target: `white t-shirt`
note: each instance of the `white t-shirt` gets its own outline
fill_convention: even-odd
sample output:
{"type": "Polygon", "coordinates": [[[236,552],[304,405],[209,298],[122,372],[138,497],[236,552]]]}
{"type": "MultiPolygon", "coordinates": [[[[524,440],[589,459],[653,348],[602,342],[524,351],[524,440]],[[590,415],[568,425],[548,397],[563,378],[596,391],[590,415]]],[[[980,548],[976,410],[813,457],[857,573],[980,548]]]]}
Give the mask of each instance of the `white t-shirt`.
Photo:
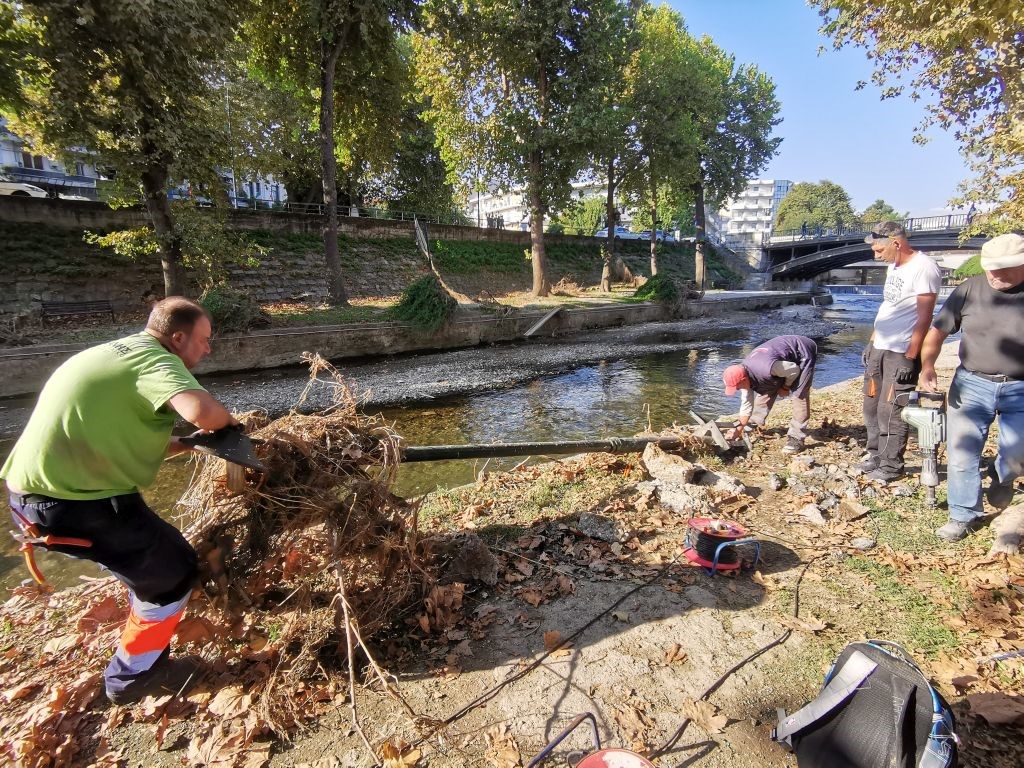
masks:
{"type": "Polygon", "coordinates": [[[875,349],[906,353],[917,319],[917,296],[924,294],[937,294],[941,283],[941,275],[937,262],[924,253],[916,252],[913,258],[898,267],[893,264],[889,265],[883,293],[883,301],[876,316],[872,343],[875,349]]]}

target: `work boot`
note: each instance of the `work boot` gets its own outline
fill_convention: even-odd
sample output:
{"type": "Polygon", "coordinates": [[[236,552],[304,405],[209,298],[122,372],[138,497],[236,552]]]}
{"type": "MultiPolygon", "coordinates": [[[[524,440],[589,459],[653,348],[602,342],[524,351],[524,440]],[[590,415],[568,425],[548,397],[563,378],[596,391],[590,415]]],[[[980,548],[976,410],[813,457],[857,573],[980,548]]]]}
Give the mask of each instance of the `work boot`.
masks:
{"type": "Polygon", "coordinates": [[[878,469],[879,465],[878,459],[874,455],[867,454],[854,468],[862,473],[866,474],[878,469]]]}
{"type": "Polygon", "coordinates": [[[123,705],[137,702],[148,696],[160,697],[170,695],[184,695],[201,680],[205,671],[205,665],[200,657],[191,655],[172,659],[164,656],[145,674],[133,680],[121,690],[106,690],[106,696],[114,705],[123,705]]]}
{"type": "Polygon", "coordinates": [[[880,466],[864,475],[866,479],[885,485],[895,481],[903,477],[904,472],[884,468],[880,466]]]}
{"type": "Polygon", "coordinates": [[[943,541],[952,542],[960,541],[973,531],[977,527],[975,522],[967,522],[956,520],[951,520],[935,531],[936,536],[943,541]]]}
{"type": "Polygon", "coordinates": [[[1013,479],[1005,483],[1000,483],[997,473],[993,465],[989,467],[988,474],[991,482],[986,492],[986,497],[990,505],[996,509],[1002,510],[1009,506],[1014,496],[1015,491],[1013,479]]]}
{"type": "Polygon", "coordinates": [[[789,437],[786,442],[785,446],[782,448],[782,452],[786,454],[798,454],[805,450],[805,446],[803,440],[795,437],[789,437]]]}

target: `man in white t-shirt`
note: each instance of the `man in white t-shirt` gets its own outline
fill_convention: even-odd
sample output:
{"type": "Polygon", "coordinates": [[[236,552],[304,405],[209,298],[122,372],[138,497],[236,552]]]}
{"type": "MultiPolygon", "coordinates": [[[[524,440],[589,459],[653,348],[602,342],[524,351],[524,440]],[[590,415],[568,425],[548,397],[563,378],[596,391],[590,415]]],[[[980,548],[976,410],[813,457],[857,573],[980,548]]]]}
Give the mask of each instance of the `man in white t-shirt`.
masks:
{"type": "Polygon", "coordinates": [[[889,263],[881,305],[875,319],[873,333],[863,355],[865,367],[863,414],[867,431],[867,455],[858,466],[872,480],[887,484],[903,475],[903,457],[910,427],[899,417],[909,395],[916,387],[921,368],[920,355],[923,340],[930,326],[941,279],[938,263],[925,254],[914,251],[908,240],[905,228],[899,222],[883,222],[864,240],[871,245],[875,259],[889,263]]]}

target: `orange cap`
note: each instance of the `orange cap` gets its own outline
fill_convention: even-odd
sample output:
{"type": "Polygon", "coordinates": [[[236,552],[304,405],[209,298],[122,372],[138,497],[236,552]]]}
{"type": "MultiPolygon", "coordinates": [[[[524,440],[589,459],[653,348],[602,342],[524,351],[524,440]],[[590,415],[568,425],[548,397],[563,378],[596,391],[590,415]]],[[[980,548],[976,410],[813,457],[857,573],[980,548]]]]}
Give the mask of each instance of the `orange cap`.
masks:
{"type": "Polygon", "coordinates": [[[739,384],[745,382],[749,383],[747,372],[743,365],[738,364],[727,367],[723,374],[723,380],[725,384],[725,395],[730,396],[735,394],[739,384]]]}

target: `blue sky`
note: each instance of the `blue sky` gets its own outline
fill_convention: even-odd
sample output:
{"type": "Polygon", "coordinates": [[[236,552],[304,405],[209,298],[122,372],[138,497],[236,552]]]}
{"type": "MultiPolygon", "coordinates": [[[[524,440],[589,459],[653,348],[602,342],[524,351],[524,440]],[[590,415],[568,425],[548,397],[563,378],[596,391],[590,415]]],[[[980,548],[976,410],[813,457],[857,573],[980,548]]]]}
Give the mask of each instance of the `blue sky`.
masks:
{"type": "Polygon", "coordinates": [[[681,12],[692,35],[708,34],[721,48],[735,55],[738,63],[754,63],[774,80],[784,119],[775,132],[785,140],[761,178],[785,178],[798,182],[828,179],[846,188],[858,212],[880,197],[902,212],[921,217],[945,212],[959,182],[968,175],[954,141],[944,133],[933,128],[930,142],[923,146],[912,143],[913,130],[925,113],[922,105],[904,97],[881,101],[879,89],[870,82],[871,67],[864,49],[854,48],[832,51],[830,41],[817,32],[821,20],[816,9],[798,0],[671,0],[670,5],[681,12]],[[870,83],[862,91],[854,90],[859,79],[870,83]],[[820,56],[817,49],[823,45],[828,49],[820,56]]]}

